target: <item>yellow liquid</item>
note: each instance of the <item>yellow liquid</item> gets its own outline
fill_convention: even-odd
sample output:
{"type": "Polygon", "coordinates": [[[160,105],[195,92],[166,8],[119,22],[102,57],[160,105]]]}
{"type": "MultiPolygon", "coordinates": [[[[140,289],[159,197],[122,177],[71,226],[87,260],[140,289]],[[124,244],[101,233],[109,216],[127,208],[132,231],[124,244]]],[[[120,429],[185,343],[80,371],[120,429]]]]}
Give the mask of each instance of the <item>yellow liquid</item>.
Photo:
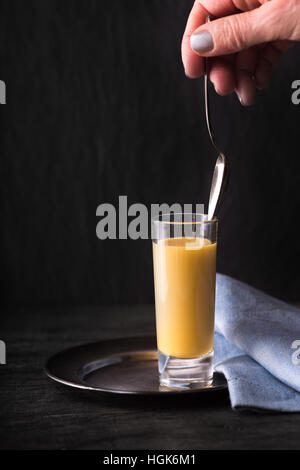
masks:
{"type": "Polygon", "coordinates": [[[212,244],[209,240],[202,238],[174,238],[159,241],[153,244],[154,274],[155,290],[157,342],[158,348],[164,355],[182,358],[191,358],[207,354],[213,349],[214,331],[215,286],[216,272],[216,243],[212,244]]]}

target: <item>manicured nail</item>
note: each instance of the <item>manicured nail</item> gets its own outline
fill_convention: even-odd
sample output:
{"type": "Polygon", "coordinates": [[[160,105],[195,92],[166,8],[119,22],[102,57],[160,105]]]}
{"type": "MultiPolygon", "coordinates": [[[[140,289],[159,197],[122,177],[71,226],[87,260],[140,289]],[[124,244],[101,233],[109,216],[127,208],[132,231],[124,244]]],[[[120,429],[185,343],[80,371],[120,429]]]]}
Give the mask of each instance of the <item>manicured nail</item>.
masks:
{"type": "Polygon", "coordinates": [[[213,49],[214,47],[213,39],[211,35],[208,31],[201,31],[203,32],[196,33],[190,36],[190,42],[192,49],[196,52],[207,52],[213,49]]]}

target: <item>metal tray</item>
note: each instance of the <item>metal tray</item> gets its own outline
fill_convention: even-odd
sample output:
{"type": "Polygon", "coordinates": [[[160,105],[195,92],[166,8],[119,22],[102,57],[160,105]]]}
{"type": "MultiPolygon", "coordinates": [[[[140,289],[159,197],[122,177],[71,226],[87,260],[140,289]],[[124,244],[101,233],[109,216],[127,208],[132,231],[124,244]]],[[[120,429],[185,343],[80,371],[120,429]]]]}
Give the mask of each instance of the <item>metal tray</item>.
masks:
{"type": "Polygon", "coordinates": [[[45,368],[46,374],[53,380],[72,387],[108,394],[147,395],[178,394],[216,391],[227,388],[226,378],[221,374],[215,372],[212,385],[202,389],[172,389],[160,386],[158,376],[156,341],[155,337],[133,337],[116,339],[83,345],[65,350],[51,357],[47,362],[45,368]]]}

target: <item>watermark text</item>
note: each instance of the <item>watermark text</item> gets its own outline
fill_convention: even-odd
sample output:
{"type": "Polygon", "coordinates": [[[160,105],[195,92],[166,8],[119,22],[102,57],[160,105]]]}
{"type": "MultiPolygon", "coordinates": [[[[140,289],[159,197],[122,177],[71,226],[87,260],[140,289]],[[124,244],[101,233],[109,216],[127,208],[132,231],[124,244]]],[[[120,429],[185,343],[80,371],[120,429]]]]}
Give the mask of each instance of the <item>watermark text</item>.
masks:
{"type": "Polygon", "coordinates": [[[291,99],[293,104],[295,105],[299,105],[300,103],[300,80],[294,80],[292,83],[291,87],[294,91],[295,90],[292,94],[291,99]]]}
{"type": "Polygon", "coordinates": [[[174,220],[173,231],[180,228],[180,223],[185,221],[186,214],[195,214],[195,220],[191,223],[186,225],[185,232],[188,236],[192,236],[196,229],[200,229],[198,216],[204,216],[204,204],[184,204],[174,203],[170,205],[166,203],[156,204],[151,204],[150,212],[147,206],[141,203],[137,203],[133,204],[128,207],[127,196],[121,195],[118,201],[118,208],[109,203],[104,203],[99,205],[96,210],[96,216],[100,218],[96,228],[96,232],[97,238],[101,240],[112,239],[132,239],[132,240],[153,238],[153,228],[150,221],[162,214],[167,215],[173,214],[174,220]]]}
{"type": "Polygon", "coordinates": [[[6,104],[6,85],[4,81],[2,80],[0,80],[0,104],[6,104]]]}
{"type": "Polygon", "coordinates": [[[5,365],[6,363],[6,345],[4,341],[0,340],[0,365],[5,365]]]}
{"type": "Polygon", "coordinates": [[[292,349],[296,349],[295,350],[292,354],[292,363],[295,365],[300,365],[300,340],[294,340],[291,346],[292,349]]]}

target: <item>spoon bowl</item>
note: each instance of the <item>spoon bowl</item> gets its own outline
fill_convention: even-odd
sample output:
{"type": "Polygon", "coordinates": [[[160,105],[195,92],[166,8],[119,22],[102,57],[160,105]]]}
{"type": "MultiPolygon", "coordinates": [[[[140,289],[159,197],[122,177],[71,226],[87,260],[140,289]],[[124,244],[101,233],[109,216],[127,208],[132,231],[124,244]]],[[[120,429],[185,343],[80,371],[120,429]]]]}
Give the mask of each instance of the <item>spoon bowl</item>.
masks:
{"type": "Polygon", "coordinates": [[[208,220],[212,220],[214,216],[217,212],[219,208],[222,197],[227,186],[229,175],[229,167],[228,162],[224,154],[220,153],[217,159],[213,175],[209,200],[208,213],[208,220]]]}

